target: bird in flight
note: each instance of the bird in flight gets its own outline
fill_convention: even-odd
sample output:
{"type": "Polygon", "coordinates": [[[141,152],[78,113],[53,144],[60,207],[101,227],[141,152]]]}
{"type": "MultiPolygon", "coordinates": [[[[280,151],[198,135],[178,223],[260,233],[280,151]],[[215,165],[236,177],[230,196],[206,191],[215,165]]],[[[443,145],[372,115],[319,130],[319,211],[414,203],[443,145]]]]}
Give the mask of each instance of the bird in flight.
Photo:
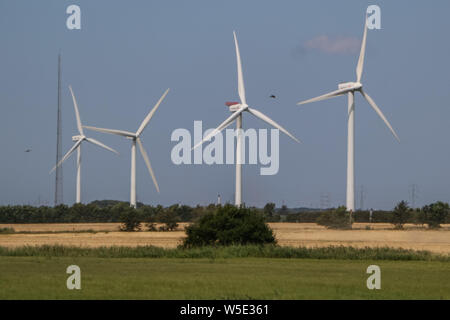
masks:
{"type": "Polygon", "coordinates": [[[26,153],[33,151],[30,149],[26,149],[25,152],[28,152],[26,153]]]}
{"type": "Polygon", "coordinates": [[[276,98],[276,96],[272,94],[271,96],[270,94],[270,98],[276,98]]]}

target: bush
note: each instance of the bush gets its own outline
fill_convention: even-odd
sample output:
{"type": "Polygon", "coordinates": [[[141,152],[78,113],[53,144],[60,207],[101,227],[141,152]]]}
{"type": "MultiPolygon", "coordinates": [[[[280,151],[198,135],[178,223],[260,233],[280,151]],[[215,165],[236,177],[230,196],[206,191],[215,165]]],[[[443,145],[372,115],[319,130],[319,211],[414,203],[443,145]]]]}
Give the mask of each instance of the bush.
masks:
{"type": "Polygon", "coordinates": [[[272,217],[275,211],[275,203],[267,203],[264,207],[264,213],[266,217],[272,217]]]}
{"type": "Polygon", "coordinates": [[[321,214],[317,219],[317,224],[322,225],[328,228],[333,229],[351,229],[352,223],[350,214],[347,211],[345,205],[331,211],[326,211],[321,214]]]}
{"type": "Polygon", "coordinates": [[[166,210],[162,210],[157,216],[157,220],[165,224],[165,225],[160,227],[159,230],[162,231],[171,231],[175,230],[178,226],[179,217],[178,217],[177,213],[179,209],[179,205],[173,205],[166,210]]]}
{"type": "Polygon", "coordinates": [[[191,247],[211,245],[212,246],[244,245],[249,244],[277,244],[273,232],[264,220],[264,216],[253,209],[242,207],[236,207],[232,205],[226,205],[223,207],[218,207],[214,213],[209,213],[204,216],[197,222],[191,225],[186,228],[186,237],[183,243],[183,247],[191,247]]]}
{"type": "Polygon", "coordinates": [[[157,231],[156,224],[155,222],[147,222],[146,225],[147,231],[157,231]]]}
{"type": "Polygon", "coordinates": [[[141,218],[136,209],[133,208],[126,204],[122,203],[119,203],[121,204],[118,204],[113,207],[113,211],[119,211],[120,213],[120,220],[122,223],[121,227],[120,225],[120,230],[130,232],[135,231],[139,231],[140,229],[141,222],[141,218]]]}
{"type": "Polygon", "coordinates": [[[182,205],[177,207],[177,216],[178,216],[180,221],[191,221],[193,218],[193,209],[190,207],[186,205],[182,205]]]}
{"type": "Polygon", "coordinates": [[[439,201],[439,202],[434,203],[423,207],[421,213],[422,217],[422,221],[428,224],[429,228],[440,228],[440,224],[445,223],[449,211],[449,207],[448,203],[444,203],[439,201]]]}
{"type": "Polygon", "coordinates": [[[263,211],[264,215],[267,222],[278,222],[280,218],[279,215],[275,216],[275,203],[268,203],[264,206],[263,211]]]}
{"type": "Polygon", "coordinates": [[[408,205],[406,201],[401,201],[394,209],[392,213],[391,223],[395,225],[395,229],[403,229],[403,225],[408,221],[410,220],[411,216],[411,210],[408,205]]]}

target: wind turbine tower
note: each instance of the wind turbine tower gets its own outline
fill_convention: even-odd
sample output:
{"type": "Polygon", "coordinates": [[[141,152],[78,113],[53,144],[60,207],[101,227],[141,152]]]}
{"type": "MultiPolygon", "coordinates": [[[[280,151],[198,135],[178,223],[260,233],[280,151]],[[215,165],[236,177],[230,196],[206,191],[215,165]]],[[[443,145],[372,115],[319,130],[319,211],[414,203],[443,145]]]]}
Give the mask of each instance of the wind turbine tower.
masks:
{"type": "Polygon", "coordinates": [[[152,179],[156,189],[159,194],[160,190],[147,153],[142,143],[141,135],[156,111],[170,90],[168,88],[161,97],[153,108],[144,119],[136,132],[132,132],[120,130],[103,128],[99,128],[90,126],[82,126],[88,129],[104,133],[113,134],[121,136],[131,141],[131,167],[130,190],[130,206],[135,208],[137,207],[136,196],[136,145],[138,146],[141,154],[147,167],[149,173],[152,179]]]}
{"type": "Polygon", "coordinates": [[[237,63],[238,89],[238,95],[240,99],[240,102],[226,102],[226,106],[228,106],[229,110],[232,114],[201,141],[195,145],[192,149],[195,149],[216,135],[231,124],[236,120],[236,136],[237,140],[236,147],[236,169],[235,192],[235,205],[239,207],[242,205],[242,168],[243,158],[245,155],[245,151],[243,150],[242,131],[242,117],[244,112],[247,112],[258,118],[286,134],[292,139],[299,143],[301,142],[280,125],[261,112],[249,106],[246,102],[246,98],[240,53],[236,33],[233,32],[235,47],[237,63]]]}
{"type": "Polygon", "coordinates": [[[63,162],[71,156],[76,149],[77,151],[77,165],[76,188],[76,203],[81,203],[81,146],[82,142],[86,141],[90,143],[117,154],[119,153],[117,151],[105,145],[99,141],[95,139],[85,136],[82,125],[76,98],[70,85],[69,89],[72,96],[74,107],[78,131],[79,135],[72,136],[72,140],[76,143],[72,147],[55,166],[50,172],[51,173],[61,166],[63,162]]]}
{"type": "Polygon", "coordinates": [[[363,85],[361,82],[363,72],[367,34],[367,17],[365,22],[360,54],[357,64],[356,71],[356,81],[343,83],[338,84],[338,90],[304,101],[297,103],[300,105],[324,100],[343,95],[347,95],[348,99],[347,127],[348,131],[347,138],[347,179],[346,202],[346,207],[349,212],[355,212],[355,188],[354,165],[354,139],[355,117],[355,93],[358,92],[362,95],[372,108],[383,121],[397,140],[400,141],[396,133],[380,109],[375,103],[373,99],[363,89],[363,85]]]}

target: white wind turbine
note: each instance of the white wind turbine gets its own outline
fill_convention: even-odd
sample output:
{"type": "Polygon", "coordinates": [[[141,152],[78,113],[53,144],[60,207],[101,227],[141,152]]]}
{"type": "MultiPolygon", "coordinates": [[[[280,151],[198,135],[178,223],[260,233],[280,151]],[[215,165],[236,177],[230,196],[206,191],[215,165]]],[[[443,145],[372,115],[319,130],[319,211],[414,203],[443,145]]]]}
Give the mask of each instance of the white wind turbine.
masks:
{"type": "Polygon", "coordinates": [[[130,206],[136,208],[136,143],[138,144],[141,154],[145,162],[152,179],[156,188],[159,194],[159,187],[152,169],[148,155],[142,144],[140,136],[161,103],[169,91],[168,88],[156,104],[143,121],[137,131],[134,133],[126,131],[111,129],[100,128],[88,126],[84,126],[85,128],[105,133],[114,134],[126,137],[128,139],[132,140],[131,155],[131,173],[130,196],[130,206]]]}
{"type": "Polygon", "coordinates": [[[200,142],[195,145],[192,149],[194,149],[210,139],[228,126],[236,119],[237,138],[236,151],[236,174],[235,197],[235,205],[239,207],[242,203],[242,174],[241,170],[242,160],[242,116],[243,112],[248,112],[283,132],[295,141],[300,142],[299,140],[292,135],[285,129],[277,123],[259,111],[248,106],[246,100],[244,84],[241,61],[239,49],[236,34],[237,33],[233,32],[236,51],[238,80],[238,91],[240,102],[225,103],[233,114],[209,134],[200,142]]]}
{"type": "Polygon", "coordinates": [[[67,159],[68,159],[73,152],[77,149],[77,168],[76,191],[76,203],[81,203],[81,145],[83,141],[87,141],[117,154],[119,153],[115,150],[92,138],[89,138],[84,135],[83,129],[75,96],[70,85],[69,87],[73,100],[78,130],[80,135],[73,136],[71,141],[77,141],[72,147],[57,164],[50,172],[51,173],[67,159]]]}
{"type": "Polygon", "coordinates": [[[355,82],[340,83],[338,86],[338,90],[298,103],[298,105],[319,101],[342,95],[347,94],[348,98],[348,139],[347,162],[347,181],[346,204],[347,210],[352,212],[355,210],[354,197],[355,190],[354,189],[354,111],[355,107],[354,100],[354,95],[356,91],[360,92],[374,110],[387,126],[396,139],[400,141],[396,133],[384,115],[371,97],[362,89],[361,79],[363,70],[367,33],[367,18],[366,18],[360,54],[356,69],[357,78],[355,82]]]}

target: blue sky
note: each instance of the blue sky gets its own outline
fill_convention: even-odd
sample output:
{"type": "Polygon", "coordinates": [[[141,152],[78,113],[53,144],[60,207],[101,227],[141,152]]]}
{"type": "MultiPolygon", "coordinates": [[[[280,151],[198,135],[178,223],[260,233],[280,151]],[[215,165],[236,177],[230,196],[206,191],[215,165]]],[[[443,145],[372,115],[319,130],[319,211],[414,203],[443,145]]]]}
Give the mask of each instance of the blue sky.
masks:
{"type": "MultiPolygon", "coordinates": [[[[157,194],[141,157],[137,158],[137,199],[145,203],[169,205],[174,203],[205,204],[215,201],[218,192],[224,201],[234,201],[234,165],[173,165],[169,154],[175,143],[170,141],[171,132],[177,128],[193,129],[193,120],[202,120],[205,128],[216,127],[229,113],[223,102],[237,100],[236,64],[232,31],[236,30],[241,50],[248,103],[281,124],[304,142],[300,146],[284,135],[280,134],[280,170],[276,176],[259,176],[259,165],[246,165],[243,171],[243,199],[249,205],[262,206],[269,201],[290,206],[319,206],[321,194],[330,194],[331,206],[343,204],[345,199],[346,163],[346,97],[341,97],[300,107],[295,103],[334,90],[340,81],[354,81],[358,54],[351,45],[362,38],[364,12],[369,4],[378,4],[381,9],[381,30],[369,31],[363,82],[365,89],[382,109],[401,139],[400,145],[361,96],[356,97],[356,126],[355,165],[356,187],[365,186],[364,207],[389,209],[402,199],[410,201],[409,189],[412,184],[419,186],[418,206],[438,200],[450,201],[449,99],[450,47],[446,31],[450,30],[449,1],[307,1],[49,1],[21,1],[3,0],[0,4],[0,105],[2,112],[0,119],[0,204],[53,203],[54,175],[47,174],[55,162],[56,146],[57,56],[61,51],[63,62],[63,153],[72,146],[71,136],[77,133],[74,113],[68,85],[72,86],[77,97],[83,124],[134,131],[165,90],[170,87],[171,91],[144,132],[142,137],[162,192],[157,194]],[[73,3],[81,7],[81,30],[67,30],[65,9],[73,3]],[[345,50],[331,50],[334,41],[346,41],[345,50]],[[327,46],[310,46],[318,39],[330,41],[327,46]]],[[[83,203],[98,199],[129,200],[130,144],[127,140],[94,132],[85,132],[121,152],[119,157],[86,143],[83,147],[82,189],[83,203]]],[[[64,202],[70,204],[75,201],[75,156],[64,164],[64,202]]],[[[244,114],[244,128],[269,128],[265,123],[244,114]]]]}

